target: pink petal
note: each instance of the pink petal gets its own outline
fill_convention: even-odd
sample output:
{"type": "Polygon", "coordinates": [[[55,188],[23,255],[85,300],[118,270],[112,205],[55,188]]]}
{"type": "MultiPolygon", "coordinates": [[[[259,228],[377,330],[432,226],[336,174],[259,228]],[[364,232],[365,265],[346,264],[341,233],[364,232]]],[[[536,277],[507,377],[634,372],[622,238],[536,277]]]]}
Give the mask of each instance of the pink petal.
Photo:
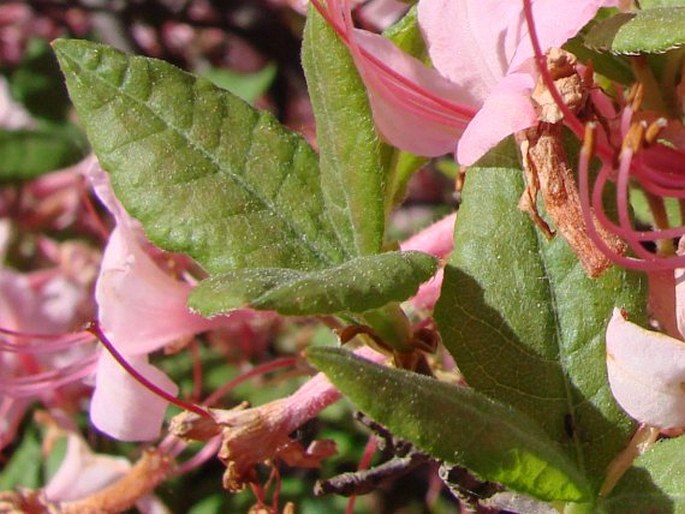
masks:
{"type": "Polygon", "coordinates": [[[174,341],[214,327],[222,319],[208,320],[190,312],[186,305],[191,286],[175,279],[161,270],[145,252],[132,231],[117,226],[112,233],[104,253],[100,273],[96,285],[96,298],[99,309],[99,319],[103,330],[120,351],[133,355],[146,354],[174,341]]]}
{"type": "MultiPolygon", "coordinates": [[[[399,245],[402,250],[416,250],[428,253],[442,259],[446,258],[453,249],[454,239],[454,225],[456,218],[456,213],[446,217],[421,231],[399,245]]],[[[421,285],[416,295],[408,301],[416,310],[432,310],[440,294],[444,271],[440,269],[433,278],[421,285]]]]}
{"type": "Polygon", "coordinates": [[[353,54],[361,76],[367,88],[375,122],[381,134],[392,144],[404,150],[421,155],[437,156],[453,152],[455,142],[475,112],[470,95],[456,87],[434,70],[427,67],[420,61],[402,52],[384,37],[364,31],[354,30],[354,40],[364,51],[353,54]]]}
{"type": "Polygon", "coordinates": [[[537,115],[529,96],[534,86],[534,81],[532,76],[526,73],[515,73],[506,76],[491,93],[478,113],[468,126],[458,143],[456,157],[460,165],[469,166],[473,164],[498,143],[506,137],[518,131],[529,127],[537,123],[537,115]]]}
{"type": "Polygon", "coordinates": [[[506,30],[511,19],[518,16],[522,9],[522,3],[518,1],[484,0],[420,0],[418,7],[419,23],[426,39],[430,57],[435,67],[452,82],[473,96],[470,104],[480,107],[497,83],[504,77],[516,44],[507,37],[506,30]]]}
{"type": "Polygon", "coordinates": [[[84,174],[90,181],[94,192],[100,201],[114,217],[117,225],[126,227],[130,229],[141,230],[141,227],[138,221],[130,217],[114,193],[108,173],[101,168],[97,159],[93,154],[83,161],[84,174]]]}
{"type": "Polygon", "coordinates": [[[618,309],[615,309],[608,326],[606,337],[607,351],[607,371],[612,392],[617,401],[628,414],[642,423],[662,428],[685,427],[685,343],[663,334],[646,330],[626,320],[618,309]]]}
{"type": "Polygon", "coordinates": [[[404,251],[414,250],[425,252],[440,258],[446,258],[453,249],[454,241],[454,226],[456,218],[456,212],[427,227],[400,244],[400,248],[404,251]]]}
{"type": "MultiPolygon", "coordinates": [[[[536,30],[542,51],[546,52],[549,48],[559,48],[582,29],[595,15],[600,7],[616,7],[620,4],[619,0],[584,0],[580,1],[556,0],[532,1],[532,7],[536,30]]],[[[534,56],[528,29],[522,10],[522,2],[512,2],[519,6],[520,14],[510,19],[510,23],[507,29],[509,34],[516,35],[515,50],[510,58],[508,71],[520,69],[528,59],[534,56]]]]}
{"type": "Polygon", "coordinates": [[[404,150],[423,155],[436,156],[452,152],[457,138],[475,112],[468,91],[458,89],[441,75],[418,60],[402,52],[389,41],[376,34],[353,28],[349,3],[342,0],[328,0],[324,3],[317,0],[316,6],[339,34],[349,49],[367,89],[375,121],[382,135],[392,144],[404,150]]]}
{"type": "MultiPolygon", "coordinates": [[[[679,268],[674,271],[675,295],[675,309],[676,323],[681,336],[685,333],[685,268],[679,268]]],[[[685,252],[685,238],[681,238],[681,241],[679,245],[678,254],[682,256],[685,252]]]]}
{"type": "Polygon", "coordinates": [[[73,501],[90,495],[116,481],[127,473],[132,466],[127,459],[103,454],[95,454],[81,437],[73,433],[69,433],[67,441],[67,451],[59,468],[44,489],[47,499],[54,502],[73,501]]]}
{"type": "MultiPolygon", "coordinates": [[[[99,430],[116,439],[128,441],[147,441],[158,437],[168,403],[144,387],[130,375],[107,353],[102,353],[96,373],[96,383],[90,407],[90,417],[92,422],[99,430]]],[[[151,382],[172,395],[176,395],[179,389],[163,372],[148,363],[147,357],[129,357],[127,361],[135,367],[138,372],[151,382]]]]}

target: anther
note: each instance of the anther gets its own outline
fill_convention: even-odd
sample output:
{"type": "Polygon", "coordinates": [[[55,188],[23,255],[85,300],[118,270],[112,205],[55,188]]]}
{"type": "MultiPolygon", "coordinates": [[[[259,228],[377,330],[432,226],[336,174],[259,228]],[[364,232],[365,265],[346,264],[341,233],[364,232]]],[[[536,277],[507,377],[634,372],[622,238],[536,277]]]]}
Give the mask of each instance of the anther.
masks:
{"type": "Polygon", "coordinates": [[[622,150],[628,149],[634,153],[641,147],[645,137],[645,132],[647,128],[646,122],[642,121],[632,123],[623,141],[622,150]]]}
{"type": "Polygon", "coordinates": [[[647,128],[644,135],[644,141],[646,145],[650,145],[654,143],[668,123],[666,119],[662,117],[651,123],[647,128]]]}
{"type": "Polygon", "coordinates": [[[588,159],[594,155],[596,143],[596,122],[590,122],[585,125],[585,129],[582,148],[582,153],[588,157],[588,159]]]}
{"type": "Polygon", "coordinates": [[[631,102],[631,107],[634,112],[638,111],[643,101],[644,97],[644,87],[641,83],[637,83],[634,89],[634,95],[631,102]]]}

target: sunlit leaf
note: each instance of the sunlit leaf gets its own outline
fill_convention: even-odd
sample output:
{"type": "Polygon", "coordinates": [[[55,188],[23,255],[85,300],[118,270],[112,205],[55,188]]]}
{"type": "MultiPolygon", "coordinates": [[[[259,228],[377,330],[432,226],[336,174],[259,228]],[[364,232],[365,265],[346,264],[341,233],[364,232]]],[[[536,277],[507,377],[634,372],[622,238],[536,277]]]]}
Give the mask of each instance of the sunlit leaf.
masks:
{"type": "Polygon", "coordinates": [[[586,36],[585,43],[589,47],[614,53],[621,54],[661,53],[685,44],[685,7],[655,7],[650,9],[626,13],[619,13],[612,17],[597,23],[586,36]]]}
{"type": "Polygon", "coordinates": [[[598,488],[608,464],[626,443],[632,425],[613,400],[606,377],[604,339],[607,323],[616,304],[639,317],[644,301],[644,288],[640,276],[613,267],[598,279],[588,279],[578,260],[561,236],[549,241],[517,206],[524,185],[515,154],[503,145],[479,166],[469,169],[455,228],[455,249],[446,269],[442,292],[435,314],[444,343],[457,362],[469,385],[483,393],[524,412],[542,426],[550,438],[559,443],[598,488]]]}
{"type": "Polygon", "coordinates": [[[141,220],[150,239],[161,247],[191,255],[212,273],[243,267],[283,267],[303,269],[315,269],[341,263],[350,252],[340,241],[327,215],[320,184],[316,154],[302,138],[284,129],[269,113],[259,112],[228,92],[159,60],[127,55],[106,46],[79,40],[57,40],[54,46],[74,104],[85,125],[89,139],[103,167],[111,172],[116,193],[131,214],[141,220]]]}
{"type": "Polygon", "coordinates": [[[378,253],[382,246],[385,227],[385,170],[390,151],[381,141],[375,129],[366,91],[347,49],[332,29],[315,9],[311,6],[304,34],[302,59],[315,116],[319,149],[322,187],[338,235],[342,243],[356,250],[355,254],[364,255],[378,253]]]}
{"type": "Polygon", "coordinates": [[[350,352],[334,348],[312,348],[306,351],[308,359],[363,411],[391,430],[394,435],[407,439],[436,458],[468,467],[482,478],[502,483],[515,490],[548,500],[585,501],[590,499],[589,487],[573,464],[535,423],[521,412],[492,400],[472,389],[450,385],[415,373],[380,366],[355,356],[350,352]]]}
{"type": "Polygon", "coordinates": [[[419,285],[435,274],[437,263],[433,257],[419,252],[390,252],[377,255],[357,258],[336,267],[308,272],[279,268],[255,268],[239,270],[212,277],[202,282],[192,293],[189,305],[202,314],[208,316],[244,307],[278,311],[283,314],[298,315],[329,314],[344,312],[361,313],[368,310],[378,308],[392,301],[403,301],[415,293],[419,285]]]}

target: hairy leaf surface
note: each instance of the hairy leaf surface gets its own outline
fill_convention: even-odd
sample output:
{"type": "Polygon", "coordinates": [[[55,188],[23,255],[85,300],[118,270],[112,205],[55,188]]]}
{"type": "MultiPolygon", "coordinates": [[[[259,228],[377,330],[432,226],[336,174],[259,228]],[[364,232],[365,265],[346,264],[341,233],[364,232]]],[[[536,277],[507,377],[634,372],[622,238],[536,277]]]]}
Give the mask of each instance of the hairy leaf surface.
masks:
{"type": "Polygon", "coordinates": [[[149,238],[162,248],[189,254],[212,273],[245,267],[276,267],[315,269],[341,263],[347,255],[347,247],[338,237],[328,218],[319,180],[317,156],[302,138],[286,130],[268,113],[255,110],[241,100],[204,79],[195,77],[159,60],[127,55],[106,46],[79,40],[58,40],[54,46],[74,104],[86,127],[89,139],[103,167],[111,172],[116,192],[128,211],[142,222],[149,238]]]}
{"type": "Polygon", "coordinates": [[[589,488],[574,465],[536,424],[521,412],[488,398],[475,390],[451,385],[414,373],[380,366],[360,358],[345,350],[333,348],[311,348],[307,350],[307,358],[363,411],[391,430],[393,434],[408,440],[435,457],[450,463],[466,466],[484,479],[495,481],[516,490],[547,500],[585,501],[590,499],[589,488]]]}
{"type": "Polygon", "coordinates": [[[608,51],[619,54],[662,53],[685,44],[685,7],[654,7],[654,8],[627,13],[619,13],[612,17],[597,23],[590,31],[585,40],[585,44],[592,48],[608,51]]]}
{"type": "Polygon", "coordinates": [[[390,151],[381,141],[375,129],[365,89],[347,49],[329,25],[314,8],[310,7],[304,34],[302,59],[315,116],[320,157],[321,179],[325,198],[337,232],[343,244],[356,250],[353,254],[364,255],[379,253],[382,246],[385,227],[384,199],[385,195],[385,169],[390,151]]]}
{"type": "Polygon", "coordinates": [[[599,279],[589,279],[561,236],[549,241],[516,206],[523,189],[522,175],[513,153],[500,148],[489,156],[489,161],[469,170],[455,229],[455,248],[445,272],[442,294],[434,313],[444,341],[470,386],[491,397],[520,409],[540,424],[551,438],[562,445],[565,450],[599,487],[607,464],[623,448],[632,424],[615,404],[608,386],[605,365],[604,337],[607,323],[615,305],[639,315],[644,304],[643,289],[639,276],[612,267],[599,279]]]}
{"type": "Polygon", "coordinates": [[[437,266],[435,258],[420,252],[390,252],[377,255],[356,258],[336,267],[308,272],[279,268],[255,268],[239,270],[215,276],[204,281],[192,292],[189,306],[204,315],[213,315],[244,307],[279,311],[283,314],[298,315],[331,314],[343,312],[361,313],[368,310],[378,308],[392,301],[402,301],[413,295],[421,283],[427,280],[435,273],[437,266]]]}

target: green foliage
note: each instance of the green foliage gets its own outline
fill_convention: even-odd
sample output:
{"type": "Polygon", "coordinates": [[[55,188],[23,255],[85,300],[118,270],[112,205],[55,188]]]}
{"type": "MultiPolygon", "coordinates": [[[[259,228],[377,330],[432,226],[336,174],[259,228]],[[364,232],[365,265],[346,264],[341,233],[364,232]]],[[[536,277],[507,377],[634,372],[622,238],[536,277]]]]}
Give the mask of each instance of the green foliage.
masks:
{"type": "Polygon", "coordinates": [[[109,47],[79,40],[57,40],[54,47],[65,75],[72,100],[86,127],[89,139],[103,167],[111,172],[114,188],[128,211],[142,222],[150,239],[163,248],[189,254],[213,274],[243,267],[285,267],[301,269],[315,269],[342,262],[348,250],[341,246],[328,217],[319,181],[316,155],[302,138],[285,130],[269,113],[257,111],[236,97],[209,82],[184,72],[162,61],[126,55],[109,47]]]}
{"type": "Polygon", "coordinates": [[[385,181],[384,172],[389,149],[382,144],[375,129],[368,102],[366,91],[347,49],[316,10],[311,6],[304,33],[302,59],[310,96],[316,119],[317,139],[320,151],[321,182],[330,215],[341,243],[349,248],[354,248],[356,256],[379,253],[382,247],[385,225],[385,181]]]}
{"type": "Polygon", "coordinates": [[[627,511],[625,506],[630,506],[630,514],[680,514],[685,513],[685,494],[683,490],[683,476],[685,476],[685,464],[682,458],[685,447],[685,440],[682,436],[675,439],[661,441],[657,443],[646,452],[636,459],[633,466],[622,478],[606,500],[605,504],[607,512],[619,514],[627,511]]]}
{"type": "Polygon", "coordinates": [[[599,22],[589,31],[584,43],[591,48],[618,54],[662,53],[685,44],[685,7],[655,7],[650,9],[628,13],[619,13],[612,17],[599,22]]]}
{"type": "Polygon", "coordinates": [[[639,5],[641,9],[649,9],[663,7],[685,7],[685,0],[639,0],[639,5]]]}
{"type": "Polygon", "coordinates": [[[4,130],[0,129],[0,180],[4,181],[15,180],[24,180],[34,178],[42,174],[74,164],[84,157],[88,146],[81,133],[74,126],[47,125],[38,129],[4,130]]]}
{"type": "Polygon", "coordinates": [[[433,257],[419,252],[389,252],[384,254],[356,258],[336,267],[308,272],[281,268],[249,268],[214,276],[202,282],[192,293],[189,305],[203,315],[209,316],[245,307],[276,311],[282,314],[299,315],[330,314],[346,312],[359,313],[380,307],[392,301],[401,301],[413,295],[421,283],[429,279],[436,272],[437,264],[433,257]]]}
{"type": "Polygon", "coordinates": [[[598,279],[589,279],[565,241],[559,237],[549,242],[516,206],[524,185],[514,152],[504,144],[468,173],[455,229],[455,249],[446,268],[442,292],[435,313],[444,344],[454,357],[470,386],[501,402],[519,409],[540,424],[550,438],[562,446],[567,454],[598,488],[607,465],[624,446],[631,430],[631,423],[614,403],[606,378],[603,337],[613,306],[620,306],[639,314],[644,306],[644,291],[639,276],[613,267],[598,279]]]}
{"type": "Polygon", "coordinates": [[[228,91],[242,99],[246,102],[252,104],[262,95],[264,94],[273,82],[277,73],[277,66],[271,63],[266,65],[259,71],[252,73],[238,73],[232,70],[227,69],[213,68],[201,74],[218,86],[228,91]]]}
{"type": "Polygon", "coordinates": [[[10,89],[14,98],[23,104],[34,117],[49,120],[53,122],[60,122],[66,119],[70,106],[68,95],[60,69],[50,46],[46,41],[39,39],[32,39],[29,43],[23,60],[10,76],[10,89]]]}
{"type": "Polygon", "coordinates": [[[396,435],[412,442],[438,459],[466,466],[484,479],[499,482],[511,488],[546,500],[585,501],[590,500],[590,490],[579,471],[539,427],[524,414],[491,399],[472,389],[450,385],[415,373],[380,366],[355,356],[346,350],[331,348],[312,348],[307,351],[307,358],[319,369],[362,410],[387,427],[396,435]]]}
{"type": "Polygon", "coordinates": [[[30,488],[36,488],[42,486],[43,458],[38,428],[32,426],[27,428],[24,432],[18,446],[14,451],[10,459],[4,466],[0,474],[0,491],[6,491],[18,486],[30,488]]]}

